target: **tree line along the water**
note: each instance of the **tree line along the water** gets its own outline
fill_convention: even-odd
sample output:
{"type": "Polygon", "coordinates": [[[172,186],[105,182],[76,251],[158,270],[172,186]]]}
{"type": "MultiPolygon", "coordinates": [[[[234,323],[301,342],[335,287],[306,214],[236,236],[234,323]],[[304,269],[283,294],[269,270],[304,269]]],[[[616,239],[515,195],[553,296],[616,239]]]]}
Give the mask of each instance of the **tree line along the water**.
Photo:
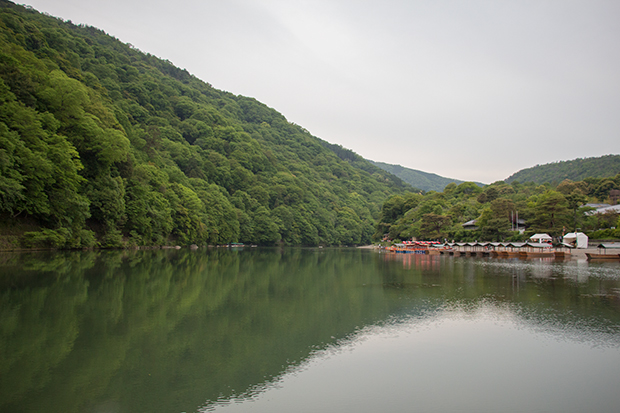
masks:
{"type": "Polygon", "coordinates": [[[586,217],[580,206],[584,200],[606,200],[611,189],[618,189],[618,178],[593,178],[559,184],[495,183],[483,189],[472,183],[450,184],[441,192],[432,191],[424,194],[349,150],[317,138],[276,111],[251,98],[220,91],[169,62],[140,51],[96,29],[54,18],[4,0],[0,0],[0,248],[35,247],[80,248],[97,246],[113,248],[144,245],[248,243],[266,245],[345,245],[366,244],[387,234],[392,238],[511,239],[511,210],[527,221],[530,229],[560,234],[566,227],[592,231],[617,226],[613,216],[586,217]],[[466,231],[460,224],[477,218],[478,230],[466,231]]]}
{"type": "Polygon", "coordinates": [[[388,197],[413,188],[350,151],[323,141],[255,99],[220,91],[165,60],[140,51],[96,28],[73,24],[6,1],[0,1],[0,248],[32,247],[79,248],[95,246],[113,248],[144,245],[249,243],[256,244],[323,245],[361,244],[370,243],[382,205],[388,197]]]}
{"type": "Polygon", "coordinates": [[[533,233],[544,232],[556,237],[575,230],[583,231],[597,239],[620,238],[620,219],[617,211],[600,214],[587,214],[595,208],[585,205],[589,203],[615,203],[620,192],[620,174],[605,178],[587,178],[581,181],[565,180],[556,185],[548,183],[540,185],[532,182],[524,183],[499,181],[482,188],[471,182],[448,184],[442,192],[431,191],[424,194],[410,192],[392,196],[384,203],[375,234],[376,239],[386,237],[392,240],[403,240],[415,237],[419,239],[469,241],[518,241],[526,239],[533,233]],[[527,230],[521,235],[516,229],[524,225],[527,230]],[[462,224],[474,221],[467,229],[462,224]]]}

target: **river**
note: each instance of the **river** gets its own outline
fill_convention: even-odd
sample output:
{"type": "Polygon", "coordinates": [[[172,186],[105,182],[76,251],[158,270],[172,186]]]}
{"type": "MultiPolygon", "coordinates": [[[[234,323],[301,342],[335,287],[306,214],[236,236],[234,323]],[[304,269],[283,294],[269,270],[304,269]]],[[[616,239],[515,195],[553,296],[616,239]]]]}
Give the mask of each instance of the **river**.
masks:
{"type": "Polygon", "coordinates": [[[569,261],[486,259],[387,253],[356,249],[247,248],[225,249],[0,253],[0,412],[225,412],[616,412],[620,403],[620,263],[569,261]]]}

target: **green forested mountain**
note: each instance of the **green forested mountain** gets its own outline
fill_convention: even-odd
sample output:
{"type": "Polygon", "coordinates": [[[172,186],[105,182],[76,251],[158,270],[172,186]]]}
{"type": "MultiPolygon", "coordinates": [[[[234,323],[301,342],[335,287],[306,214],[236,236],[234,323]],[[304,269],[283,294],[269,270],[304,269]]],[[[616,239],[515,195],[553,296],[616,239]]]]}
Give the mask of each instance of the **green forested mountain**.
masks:
{"type": "MultiPolygon", "coordinates": [[[[409,184],[424,191],[436,191],[441,192],[450,183],[460,184],[464,182],[460,180],[447,178],[435,174],[407,168],[400,165],[387,164],[382,162],[370,161],[374,165],[398,177],[409,184]]],[[[484,186],[484,184],[476,182],[477,186],[484,186]]]]}
{"type": "Polygon", "coordinates": [[[358,157],[339,157],[336,148],[317,138],[276,111],[251,98],[220,91],[160,58],[141,52],[95,28],[72,24],[8,2],[0,0],[0,233],[4,247],[118,247],[134,245],[189,244],[219,244],[236,241],[266,245],[282,242],[296,245],[369,243],[384,199],[409,187],[404,182],[358,157]]]}
{"type": "Polygon", "coordinates": [[[510,176],[505,181],[509,183],[516,181],[523,183],[527,182],[542,183],[552,182],[559,183],[566,179],[573,181],[578,181],[589,177],[598,178],[613,176],[620,173],[620,155],[604,155],[606,156],[587,158],[580,158],[568,161],[563,161],[541,165],[537,165],[533,167],[521,170],[510,176]]]}
{"type": "Polygon", "coordinates": [[[498,181],[481,188],[471,181],[460,184],[449,183],[441,193],[433,191],[423,194],[408,192],[392,196],[384,203],[376,229],[375,238],[385,236],[393,240],[404,240],[409,238],[466,241],[526,241],[533,233],[544,232],[556,237],[578,229],[597,239],[620,239],[620,214],[614,211],[597,214],[589,214],[595,208],[587,207],[586,203],[617,203],[620,195],[620,173],[613,176],[598,178],[589,177],[581,181],[565,180],[556,185],[548,183],[542,184],[498,181]],[[516,230],[524,230],[522,234],[516,230]]]}

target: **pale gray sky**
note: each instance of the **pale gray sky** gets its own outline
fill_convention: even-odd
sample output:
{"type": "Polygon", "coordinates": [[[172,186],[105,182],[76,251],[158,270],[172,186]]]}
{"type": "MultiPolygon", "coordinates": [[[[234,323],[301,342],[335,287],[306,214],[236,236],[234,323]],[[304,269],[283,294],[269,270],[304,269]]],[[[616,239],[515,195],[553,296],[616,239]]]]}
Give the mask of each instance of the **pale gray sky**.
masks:
{"type": "Polygon", "coordinates": [[[26,4],[54,16],[96,27],[139,49],[168,60],[221,90],[255,98],[324,140],[349,148],[366,158],[435,173],[447,177],[488,183],[505,178],[520,169],[555,161],[620,153],[620,1],[614,0],[460,0],[316,0],[312,1],[274,0],[29,0],[26,4]]]}

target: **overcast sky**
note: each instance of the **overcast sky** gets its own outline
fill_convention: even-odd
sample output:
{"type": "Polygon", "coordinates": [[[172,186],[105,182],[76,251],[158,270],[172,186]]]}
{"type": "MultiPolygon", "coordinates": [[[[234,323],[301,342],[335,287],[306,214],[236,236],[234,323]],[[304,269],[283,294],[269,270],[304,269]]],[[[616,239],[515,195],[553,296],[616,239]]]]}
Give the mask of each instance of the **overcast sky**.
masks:
{"type": "Polygon", "coordinates": [[[449,0],[312,0],[29,0],[28,5],[56,17],[96,27],[141,50],[168,60],[221,90],[255,98],[324,140],[344,146],[369,159],[396,164],[452,178],[489,183],[506,178],[520,169],[556,161],[620,153],[620,0],[517,0],[513,1],[449,0]]]}

